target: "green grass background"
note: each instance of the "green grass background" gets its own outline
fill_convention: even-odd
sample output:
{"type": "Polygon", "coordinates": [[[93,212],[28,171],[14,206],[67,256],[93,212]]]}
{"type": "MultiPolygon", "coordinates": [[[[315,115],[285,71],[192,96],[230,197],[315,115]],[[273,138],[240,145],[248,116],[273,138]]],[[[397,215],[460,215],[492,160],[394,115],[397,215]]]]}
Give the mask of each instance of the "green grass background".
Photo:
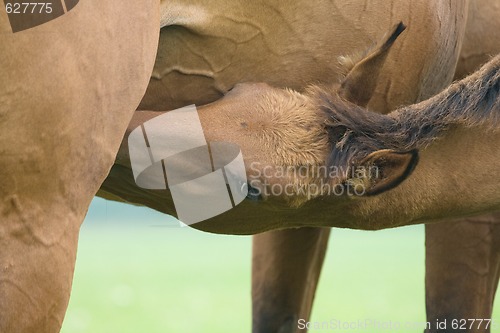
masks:
{"type": "MultiPolygon", "coordinates": [[[[228,333],[251,332],[250,266],[251,252],[251,238],[247,236],[227,236],[204,233],[188,228],[179,228],[173,219],[147,209],[94,199],[82,228],[72,294],[62,333],[228,333]]],[[[368,319],[387,322],[425,322],[424,291],[424,243],[423,226],[413,226],[384,231],[368,232],[333,229],[328,252],[313,311],[312,321],[355,321],[368,319]]],[[[386,332],[395,330],[369,328],[356,330],[360,332],[386,332]]],[[[493,317],[500,320],[500,309],[496,309],[493,317]]],[[[399,332],[422,332],[422,329],[405,330],[399,332]]],[[[311,332],[323,332],[332,330],[311,330],[311,332]]]]}

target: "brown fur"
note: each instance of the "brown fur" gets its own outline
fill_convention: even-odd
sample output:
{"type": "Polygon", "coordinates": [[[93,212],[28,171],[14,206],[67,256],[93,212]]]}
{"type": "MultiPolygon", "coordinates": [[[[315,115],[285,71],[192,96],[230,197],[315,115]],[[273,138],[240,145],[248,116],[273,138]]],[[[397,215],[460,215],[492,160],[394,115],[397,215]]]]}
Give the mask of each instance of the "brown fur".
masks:
{"type": "Polygon", "coordinates": [[[327,130],[321,125],[324,121],[324,115],[316,110],[307,96],[287,89],[285,95],[279,90],[272,90],[264,96],[256,108],[248,122],[248,131],[254,130],[263,145],[270,145],[276,154],[270,157],[273,164],[279,166],[319,165],[324,163],[325,157],[325,146],[328,146],[328,139],[327,130]]]}
{"type": "Polygon", "coordinates": [[[121,139],[134,110],[144,93],[152,70],[159,31],[159,14],[157,1],[121,1],[83,0],[69,13],[49,22],[21,32],[13,34],[4,7],[0,11],[0,170],[0,333],[56,333],[60,330],[70,295],[80,227],[90,203],[112,165],[121,139]]]}
{"type": "Polygon", "coordinates": [[[328,126],[331,141],[334,145],[328,161],[329,165],[349,165],[366,157],[369,153],[383,149],[392,149],[398,151],[406,151],[426,148],[429,144],[438,139],[452,126],[476,127],[481,126],[487,129],[497,130],[500,124],[500,56],[497,56],[471,76],[452,85],[447,89],[433,98],[415,105],[402,108],[389,115],[382,115],[369,112],[338,97],[338,95],[318,88],[312,88],[311,93],[319,108],[326,112],[329,117],[328,126]]]}

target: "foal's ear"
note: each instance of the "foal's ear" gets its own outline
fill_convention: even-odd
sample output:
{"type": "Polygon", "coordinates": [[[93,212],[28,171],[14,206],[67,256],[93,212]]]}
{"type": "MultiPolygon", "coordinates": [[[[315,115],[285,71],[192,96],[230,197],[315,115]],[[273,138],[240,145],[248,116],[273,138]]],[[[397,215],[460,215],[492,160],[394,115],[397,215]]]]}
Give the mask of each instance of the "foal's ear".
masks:
{"type": "Polygon", "coordinates": [[[354,66],[349,72],[341,84],[339,92],[340,96],[349,101],[360,106],[366,106],[371,98],[375,89],[379,75],[391,47],[399,35],[405,30],[406,26],[401,22],[391,28],[390,32],[363,58],[358,62],[354,66]]]}
{"type": "Polygon", "coordinates": [[[413,150],[405,152],[400,152],[388,149],[374,151],[360,161],[355,167],[355,174],[346,182],[356,186],[363,186],[362,191],[362,195],[367,196],[375,195],[389,190],[401,184],[405,179],[409,177],[415,168],[418,162],[418,150],[413,150]]]}

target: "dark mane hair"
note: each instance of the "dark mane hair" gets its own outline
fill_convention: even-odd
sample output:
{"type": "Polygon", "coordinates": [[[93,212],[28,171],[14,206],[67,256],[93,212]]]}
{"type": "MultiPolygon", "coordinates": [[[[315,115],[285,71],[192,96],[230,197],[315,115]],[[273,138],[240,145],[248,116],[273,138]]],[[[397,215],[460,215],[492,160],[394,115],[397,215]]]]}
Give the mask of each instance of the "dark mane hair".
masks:
{"type": "Polygon", "coordinates": [[[310,89],[318,108],[327,114],[328,119],[326,124],[332,148],[327,164],[331,166],[349,166],[362,159],[372,152],[381,149],[392,149],[398,151],[406,151],[424,148],[443,135],[446,130],[453,126],[460,125],[466,127],[481,126],[486,129],[500,130],[500,54],[491,60],[479,70],[468,77],[455,83],[439,94],[421,103],[401,108],[387,115],[383,115],[372,112],[344,100],[339,95],[317,87],[310,89]]]}

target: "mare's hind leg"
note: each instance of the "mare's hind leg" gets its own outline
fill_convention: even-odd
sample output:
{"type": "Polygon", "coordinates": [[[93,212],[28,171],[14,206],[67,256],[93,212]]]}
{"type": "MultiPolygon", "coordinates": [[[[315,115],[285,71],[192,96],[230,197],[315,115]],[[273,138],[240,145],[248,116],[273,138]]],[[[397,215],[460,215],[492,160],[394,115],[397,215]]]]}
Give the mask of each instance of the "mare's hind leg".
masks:
{"type": "Polygon", "coordinates": [[[467,321],[466,330],[453,329],[452,321],[463,319],[489,319],[492,315],[493,302],[499,278],[500,260],[500,213],[487,215],[449,222],[426,225],[426,295],[427,321],[431,323],[447,319],[447,330],[438,330],[434,327],[426,332],[491,332],[485,329],[485,323],[477,329],[478,322],[475,322],[475,328],[469,329],[471,321],[467,321]]]}
{"type": "MultiPolygon", "coordinates": [[[[0,7],[0,265],[0,333],[59,333],[69,298],[77,245],[78,231],[89,204],[111,167],[127,125],[145,90],[152,70],[159,32],[159,9],[157,0],[127,1],[82,0],[69,12],[47,23],[16,33],[11,30],[5,11],[0,7]]],[[[56,11],[56,0],[51,8],[56,11]]]]}
{"type": "Polygon", "coordinates": [[[287,333],[306,332],[298,329],[297,320],[302,319],[308,320],[310,315],[316,289],[324,259],[330,232],[330,228],[301,228],[263,233],[253,237],[252,295],[253,303],[253,333],[287,333]]]}

